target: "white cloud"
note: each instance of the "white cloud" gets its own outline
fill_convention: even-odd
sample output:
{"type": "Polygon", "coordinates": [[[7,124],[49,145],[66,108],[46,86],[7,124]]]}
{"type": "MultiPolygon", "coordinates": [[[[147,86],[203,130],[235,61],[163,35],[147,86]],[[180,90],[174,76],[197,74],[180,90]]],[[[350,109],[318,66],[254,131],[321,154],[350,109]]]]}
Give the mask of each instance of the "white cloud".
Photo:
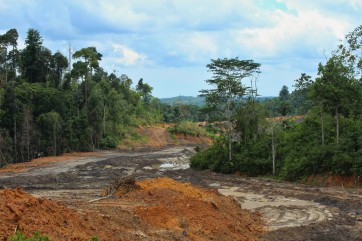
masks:
{"type": "MultiPolygon", "coordinates": [[[[236,42],[246,47],[243,47],[256,58],[266,58],[277,57],[283,54],[292,54],[292,52],[297,54],[299,53],[294,51],[299,48],[311,48],[317,51],[320,46],[323,46],[327,48],[336,46],[338,39],[342,39],[346,33],[349,23],[342,19],[336,19],[322,14],[317,10],[311,10],[305,11],[300,8],[296,15],[294,14],[278,10],[271,12],[269,17],[272,24],[273,25],[261,28],[247,28],[236,31],[236,42]]],[[[305,49],[305,51],[310,51],[310,49],[305,49]]]]}
{"type": "Polygon", "coordinates": [[[187,33],[175,36],[175,39],[169,47],[173,49],[169,52],[177,53],[175,54],[183,56],[187,59],[187,61],[196,63],[202,61],[206,58],[206,59],[215,58],[218,53],[218,44],[214,38],[213,38],[212,34],[203,32],[195,32],[193,33],[187,33]]]}
{"type": "Polygon", "coordinates": [[[351,0],[350,3],[354,9],[355,8],[357,10],[361,10],[362,8],[362,2],[359,0],[351,0]]]}
{"type": "MultiPolygon", "coordinates": [[[[187,68],[191,69],[189,78],[192,79],[191,73],[198,71],[206,71],[205,65],[213,58],[234,57],[238,56],[242,59],[253,59],[266,67],[260,78],[278,78],[282,75],[286,82],[289,77],[286,71],[303,72],[312,71],[318,62],[323,60],[323,49],[327,54],[335,49],[339,39],[361,24],[362,0],[229,0],[225,1],[215,0],[101,0],[55,0],[51,1],[43,0],[0,0],[0,13],[1,31],[4,32],[11,28],[17,28],[20,36],[19,49],[23,47],[27,28],[37,28],[44,39],[44,44],[54,52],[59,49],[66,53],[69,40],[72,44],[72,48],[79,49],[94,45],[103,56],[101,66],[108,70],[119,69],[125,72],[131,68],[138,74],[141,68],[153,68],[148,79],[153,75],[161,80],[168,81],[176,78],[172,71],[163,71],[169,68],[176,68],[181,72],[187,68]],[[268,68],[273,69],[271,74],[268,68]]],[[[197,79],[201,73],[194,73],[197,79]]]]}
{"type": "Polygon", "coordinates": [[[147,59],[146,55],[139,53],[131,49],[124,45],[118,44],[112,44],[112,46],[114,50],[114,52],[122,54],[120,55],[122,56],[118,58],[118,62],[124,65],[129,66],[134,65],[138,63],[143,63],[147,59]]]}

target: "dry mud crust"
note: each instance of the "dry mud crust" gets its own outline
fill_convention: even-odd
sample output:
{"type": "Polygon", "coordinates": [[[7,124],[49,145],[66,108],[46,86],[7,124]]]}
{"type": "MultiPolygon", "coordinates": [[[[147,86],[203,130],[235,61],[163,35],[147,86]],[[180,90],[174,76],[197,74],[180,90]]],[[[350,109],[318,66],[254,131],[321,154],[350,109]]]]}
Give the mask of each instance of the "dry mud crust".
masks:
{"type": "Polygon", "coordinates": [[[362,190],[357,188],[353,189],[334,187],[318,187],[300,184],[257,178],[251,178],[219,174],[208,171],[197,171],[190,169],[181,172],[167,172],[166,175],[199,185],[219,189],[221,193],[234,197],[240,204],[244,208],[259,211],[262,215],[266,222],[268,231],[264,235],[263,240],[333,240],[362,240],[362,190]]]}

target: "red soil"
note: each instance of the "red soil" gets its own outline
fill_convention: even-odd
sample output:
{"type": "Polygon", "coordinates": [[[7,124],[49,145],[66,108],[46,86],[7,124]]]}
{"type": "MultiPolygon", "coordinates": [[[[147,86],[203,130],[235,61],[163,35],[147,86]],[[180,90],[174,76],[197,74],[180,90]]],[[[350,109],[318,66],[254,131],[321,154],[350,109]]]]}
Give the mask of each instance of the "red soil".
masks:
{"type": "Polygon", "coordinates": [[[102,240],[149,240],[258,240],[263,231],[263,222],[260,215],[240,208],[239,204],[231,198],[223,196],[216,191],[198,188],[186,183],[180,183],[168,178],[157,178],[157,179],[142,181],[137,183],[142,189],[135,189],[126,194],[118,193],[119,197],[113,197],[90,203],[86,202],[80,203],[76,209],[71,209],[58,202],[41,198],[36,198],[19,189],[12,190],[8,189],[0,190],[0,240],[5,240],[17,230],[20,230],[29,237],[37,231],[48,235],[51,239],[60,240],[87,240],[96,235],[102,240]]]}
{"type": "Polygon", "coordinates": [[[96,152],[74,152],[72,153],[67,153],[61,156],[53,156],[43,157],[31,160],[30,162],[19,163],[13,164],[9,164],[5,166],[0,169],[0,173],[13,172],[22,172],[27,170],[30,168],[45,166],[53,162],[58,162],[75,160],[84,157],[97,156],[100,154],[96,152]]]}

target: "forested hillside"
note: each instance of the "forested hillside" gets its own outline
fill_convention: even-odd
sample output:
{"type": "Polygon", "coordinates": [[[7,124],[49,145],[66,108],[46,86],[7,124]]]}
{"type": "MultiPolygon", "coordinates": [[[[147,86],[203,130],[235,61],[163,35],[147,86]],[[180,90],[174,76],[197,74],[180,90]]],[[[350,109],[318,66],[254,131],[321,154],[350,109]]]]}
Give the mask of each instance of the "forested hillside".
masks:
{"type": "Polygon", "coordinates": [[[200,107],[190,104],[181,104],[171,105],[161,102],[152,96],[153,87],[147,84],[142,78],[135,82],[124,74],[107,73],[101,66],[102,56],[95,47],[85,47],[73,53],[70,60],[59,51],[53,53],[43,44],[43,40],[39,32],[34,29],[28,29],[24,49],[18,49],[18,33],[16,29],[12,29],[0,36],[0,166],[11,163],[28,161],[37,156],[50,155],[58,155],[68,151],[83,151],[104,148],[113,148],[131,132],[134,127],[162,122],[200,121],[205,119],[205,115],[200,114],[200,107]],[[69,66],[69,60],[74,64],[69,66]]]}
{"type": "Polygon", "coordinates": [[[179,96],[175,97],[167,98],[162,98],[161,97],[160,102],[165,103],[171,105],[180,104],[195,105],[201,107],[205,105],[205,99],[202,97],[184,96],[179,96]]]}
{"type": "Polygon", "coordinates": [[[162,110],[171,109],[168,105],[159,103],[152,95],[152,87],[140,79],[136,86],[132,88],[133,81],[125,75],[118,76],[114,73],[107,73],[101,66],[102,54],[94,47],[86,47],[72,53],[73,65],[69,66],[68,59],[60,52],[53,53],[45,46],[39,32],[34,29],[28,29],[24,49],[18,49],[18,34],[16,29],[12,29],[0,36],[0,161],[0,166],[9,163],[28,161],[36,156],[45,155],[58,155],[71,150],[78,150],[82,151],[103,148],[115,147],[131,128],[143,124],[150,124],[163,121],[169,115],[174,116],[174,109],[169,110],[168,115],[161,114],[162,110]]]}
{"type": "Polygon", "coordinates": [[[286,86],[281,87],[279,97],[260,102],[256,101],[257,88],[255,84],[259,74],[260,64],[256,63],[251,60],[227,59],[213,59],[207,68],[214,76],[206,82],[213,88],[200,91],[205,97],[209,110],[214,113],[215,120],[219,125],[220,137],[213,146],[196,154],[191,161],[191,166],[200,169],[211,169],[215,171],[227,173],[238,172],[250,175],[277,175],[283,179],[294,180],[313,174],[329,173],[343,175],[355,175],[357,181],[362,174],[362,60],[361,52],[362,47],[362,25],[346,36],[345,42],[339,46],[324,63],[320,63],[318,67],[318,76],[314,79],[304,73],[294,82],[295,89],[291,94],[286,86]],[[302,115],[297,117],[281,117],[277,116],[302,115]],[[251,85],[244,85],[251,81],[251,85]]]}
{"type": "Polygon", "coordinates": [[[101,67],[102,55],[95,47],[85,47],[72,54],[73,65],[69,67],[69,59],[59,52],[53,53],[43,45],[43,41],[38,30],[28,29],[24,49],[18,49],[18,32],[13,28],[0,37],[0,165],[28,161],[37,156],[44,155],[59,155],[65,152],[76,150],[82,151],[115,147],[137,126],[162,122],[173,123],[208,121],[207,128],[216,139],[213,146],[196,154],[191,161],[192,167],[229,173],[240,172],[249,175],[266,175],[273,174],[288,180],[295,180],[307,175],[319,173],[331,173],[360,176],[362,172],[362,92],[361,65],[362,27],[358,27],[351,33],[346,36],[346,41],[333,52],[325,63],[320,63],[318,67],[318,77],[314,79],[304,73],[295,81],[294,90],[290,93],[286,86],[282,87],[278,97],[261,99],[258,93],[257,83],[260,73],[260,64],[252,60],[226,59],[213,59],[206,69],[212,73],[212,78],[205,81],[213,88],[200,91],[202,96],[196,100],[204,100],[206,105],[201,107],[190,103],[163,103],[152,96],[152,87],[142,79],[135,83],[125,74],[108,73],[101,67]]]}

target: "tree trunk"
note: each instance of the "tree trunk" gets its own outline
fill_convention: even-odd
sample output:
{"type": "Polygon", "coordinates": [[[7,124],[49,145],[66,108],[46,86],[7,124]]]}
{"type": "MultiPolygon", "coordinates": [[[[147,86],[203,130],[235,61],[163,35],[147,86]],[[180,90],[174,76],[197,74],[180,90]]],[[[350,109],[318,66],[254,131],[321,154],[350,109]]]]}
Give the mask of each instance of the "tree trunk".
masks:
{"type": "Polygon", "coordinates": [[[85,81],[85,110],[87,114],[88,112],[87,106],[88,100],[88,79],[86,76],[85,81]]]}
{"type": "Polygon", "coordinates": [[[336,143],[338,147],[339,145],[339,131],[340,127],[339,118],[339,110],[337,105],[336,110],[336,143]]]}
{"type": "MultiPolygon", "coordinates": [[[[7,79],[8,75],[7,77],[8,73],[8,69],[6,65],[5,70],[5,85],[8,81],[7,79]]],[[[5,59],[6,57],[5,62],[5,66],[7,63],[7,48],[5,48],[5,59]]]]}
{"type": "Polygon", "coordinates": [[[229,157],[229,161],[231,161],[232,157],[232,149],[231,136],[232,132],[231,123],[231,112],[230,101],[228,98],[227,109],[228,126],[227,128],[228,130],[227,129],[228,135],[227,133],[228,139],[228,145],[229,157]]]}
{"type": "Polygon", "coordinates": [[[13,81],[15,81],[17,74],[16,75],[15,62],[15,45],[13,45],[13,61],[12,65],[13,69],[12,69],[14,73],[13,77],[13,81]]]}
{"type": "Polygon", "coordinates": [[[17,132],[16,117],[15,113],[14,112],[13,121],[14,135],[13,139],[14,137],[14,162],[17,163],[17,158],[18,160],[17,155],[17,132]]]}
{"type": "Polygon", "coordinates": [[[105,137],[106,129],[106,104],[105,102],[103,109],[103,135],[101,136],[105,137]]]}
{"type": "Polygon", "coordinates": [[[322,133],[321,135],[322,145],[323,147],[325,143],[325,139],[324,126],[324,122],[323,111],[323,107],[322,105],[321,114],[321,128],[322,133]]]}
{"type": "Polygon", "coordinates": [[[274,126],[272,126],[272,155],[273,171],[273,175],[275,175],[275,168],[276,170],[275,165],[276,167],[275,162],[276,150],[274,136],[274,126]]]}

